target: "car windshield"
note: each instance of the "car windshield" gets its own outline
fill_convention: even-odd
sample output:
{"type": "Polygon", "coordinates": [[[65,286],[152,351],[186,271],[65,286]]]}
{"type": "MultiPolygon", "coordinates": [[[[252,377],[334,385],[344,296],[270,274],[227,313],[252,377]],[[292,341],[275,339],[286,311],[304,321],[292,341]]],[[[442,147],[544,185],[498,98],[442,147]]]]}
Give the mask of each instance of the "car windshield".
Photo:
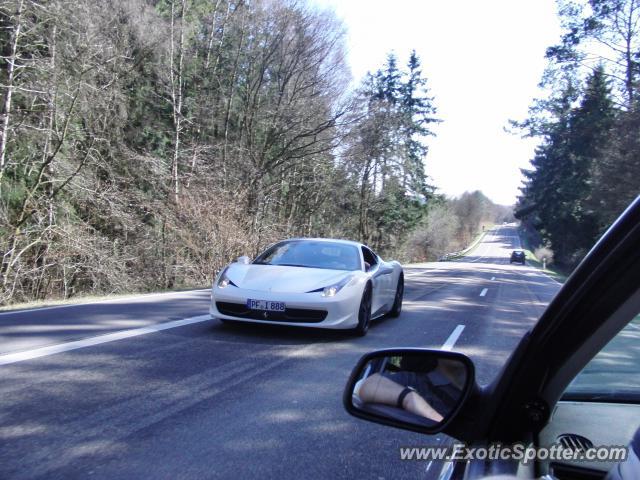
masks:
{"type": "Polygon", "coordinates": [[[259,264],[302,267],[353,271],[361,269],[359,251],[356,246],[337,242],[299,240],[282,242],[272,246],[254,260],[253,264],[259,264]]]}
{"type": "MultiPolygon", "coordinates": [[[[352,365],[367,351],[395,347],[456,350],[474,358],[474,379],[481,389],[495,381],[515,352],[518,356],[544,312],[595,244],[640,192],[640,0],[422,1],[303,0],[0,0],[0,478],[256,478],[436,478],[441,462],[403,461],[398,447],[424,443],[415,432],[368,427],[345,415],[339,398],[352,365]]],[[[595,369],[573,387],[586,393],[595,369]]],[[[611,372],[634,378],[622,361],[611,372]]],[[[424,444],[453,441],[445,434],[424,444]]]]}

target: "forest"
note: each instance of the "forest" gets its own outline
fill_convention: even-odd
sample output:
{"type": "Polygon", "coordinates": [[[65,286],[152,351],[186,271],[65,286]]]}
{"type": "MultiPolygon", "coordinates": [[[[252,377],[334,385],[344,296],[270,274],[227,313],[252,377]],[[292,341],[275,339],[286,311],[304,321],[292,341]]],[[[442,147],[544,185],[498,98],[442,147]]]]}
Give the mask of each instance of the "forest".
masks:
{"type": "Polygon", "coordinates": [[[549,95],[535,101],[526,120],[513,123],[520,131],[541,141],[529,168],[524,170],[525,181],[515,214],[540,243],[552,249],[556,263],[568,270],[574,268],[611,224],[640,192],[640,0],[600,0],[578,1],[560,0],[558,4],[563,33],[560,43],[547,49],[548,65],[540,84],[549,95]]]}
{"type": "Polygon", "coordinates": [[[511,219],[510,208],[497,206],[480,192],[469,192],[454,200],[440,195],[428,177],[428,141],[440,119],[417,53],[408,51],[406,62],[390,53],[386,62],[354,86],[345,55],[345,28],[332,12],[290,0],[106,0],[95,2],[72,0],[4,0],[0,6],[0,256],[0,304],[91,294],[152,291],[210,285],[216,271],[239,254],[253,255],[272,242],[292,236],[322,236],[361,240],[383,254],[404,261],[433,259],[469,244],[484,222],[511,219]]]}

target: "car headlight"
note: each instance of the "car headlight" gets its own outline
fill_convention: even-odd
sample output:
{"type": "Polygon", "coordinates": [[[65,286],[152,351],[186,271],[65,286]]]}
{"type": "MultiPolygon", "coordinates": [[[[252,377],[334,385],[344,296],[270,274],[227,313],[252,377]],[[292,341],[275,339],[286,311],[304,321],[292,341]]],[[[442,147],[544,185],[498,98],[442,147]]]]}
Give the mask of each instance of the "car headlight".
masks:
{"type": "Polygon", "coordinates": [[[322,296],[326,297],[330,297],[335,296],[335,295],[340,289],[340,287],[336,285],[332,285],[334,286],[326,287],[323,289],[322,296]]]}
{"type": "Polygon", "coordinates": [[[323,288],[321,295],[324,297],[332,297],[336,295],[339,291],[351,281],[354,277],[350,275],[346,277],[337,283],[323,288]]]}
{"type": "Polygon", "coordinates": [[[228,278],[227,273],[228,267],[222,271],[217,281],[217,287],[223,289],[221,288],[225,288],[230,285],[235,286],[235,284],[228,278]]]}

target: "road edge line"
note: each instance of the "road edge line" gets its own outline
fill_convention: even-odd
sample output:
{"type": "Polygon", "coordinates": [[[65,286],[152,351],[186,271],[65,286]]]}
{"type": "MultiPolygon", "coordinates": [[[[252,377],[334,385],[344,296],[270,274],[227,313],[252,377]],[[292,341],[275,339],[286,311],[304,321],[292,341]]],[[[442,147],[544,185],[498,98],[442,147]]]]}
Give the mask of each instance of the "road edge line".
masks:
{"type": "Polygon", "coordinates": [[[128,329],[74,341],[51,345],[28,350],[0,355],[0,366],[11,364],[57,354],[88,347],[116,341],[183,326],[210,320],[211,316],[207,314],[152,325],[133,329],[128,329]]]}

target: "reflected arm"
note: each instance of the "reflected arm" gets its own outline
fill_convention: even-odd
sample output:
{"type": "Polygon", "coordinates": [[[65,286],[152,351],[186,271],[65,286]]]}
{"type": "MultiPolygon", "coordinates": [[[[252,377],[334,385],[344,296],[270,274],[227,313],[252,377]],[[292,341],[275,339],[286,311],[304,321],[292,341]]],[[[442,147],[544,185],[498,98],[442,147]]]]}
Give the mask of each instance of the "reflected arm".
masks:
{"type": "MultiPolygon", "coordinates": [[[[362,384],[359,391],[359,395],[362,401],[366,403],[380,403],[392,406],[397,406],[398,397],[401,394],[405,387],[381,375],[376,373],[365,380],[362,384]]],[[[414,391],[406,395],[403,400],[402,406],[405,410],[438,422],[442,421],[443,417],[434,409],[428,403],[421,395],[414,391]]]]}

